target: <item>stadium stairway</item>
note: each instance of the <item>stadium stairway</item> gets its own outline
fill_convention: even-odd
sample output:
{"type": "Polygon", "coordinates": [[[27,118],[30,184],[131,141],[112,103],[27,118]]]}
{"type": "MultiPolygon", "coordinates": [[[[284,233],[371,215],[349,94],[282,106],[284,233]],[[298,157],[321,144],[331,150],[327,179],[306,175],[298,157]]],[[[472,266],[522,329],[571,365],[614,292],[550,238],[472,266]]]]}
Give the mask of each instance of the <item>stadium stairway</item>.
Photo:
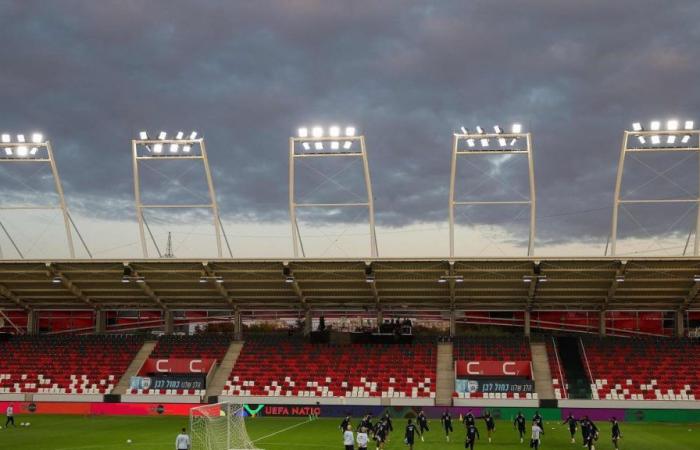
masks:
{"type": "Polygon", "coordinates": [[[206,395],[208,397],[221,395],[225,385],[242,350],[244,345],[244,341],[232,341],[223,359],[217,368],[207,388],[206,395]]]}
{"type": "Polygon", "coordinates": [[[130,386],[131,377],[136,376],[143,365],[157,345],[157,341],[146,341],[132,361],[126,371],[122,376],[112,393],[116,395],[125,395],[130,386]]]}
{"type": "Polygon", "coordinates": [[[530,345],[532,357],[532,366],[533,378],[535,385],[535,390],[539,399],[553,399],[555,398],[549,362],[546,345],[544,342],[539,342],[531,341],[530,345]]]}
{"type": "Polygon", "coordinates": [[[437,357],[436,388],[436,406],[451,406],[452,402],[452,395],[455,389],[453,350],[453,344],[450,342],[440,342],[438,345],[437,357]]]}
{"type": "Polygon", "coordinates": [[[591,392],[590,381],[583,363],[584,359],[581,350],[583,345],[579,337],[557,337],[555,340],[563,371],[566,379],[569,398],[574,399],[591,399],[592,395],[591,392]]]}

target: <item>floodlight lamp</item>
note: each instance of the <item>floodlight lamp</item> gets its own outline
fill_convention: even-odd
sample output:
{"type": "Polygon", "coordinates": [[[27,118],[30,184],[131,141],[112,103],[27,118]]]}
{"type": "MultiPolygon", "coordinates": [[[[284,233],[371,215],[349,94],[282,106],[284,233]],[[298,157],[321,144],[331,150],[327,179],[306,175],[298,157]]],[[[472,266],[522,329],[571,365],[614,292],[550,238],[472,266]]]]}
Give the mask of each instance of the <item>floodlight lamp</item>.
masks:
{"type": "Polygon", "coordinates": [[[176,139],[178,140],[182,140],[184,136],[184,132],[182,131],[178,131],[178,133],[176,135],[176,139]]]}
{"type": "Polygon", "coordinates": [[[515,146],[517,142],[517,138],[513,138],[510,143],[510,146],[515,146]]]}
{"type": "Polygon", "coordinates": [[[657,135],[653,135],[652,134],[651,139],[652,144],[659,144],[660,142],[660,137],[657,135]]]}
{"type": "Polygon", "coordinates": [[[178,144],[173,143],[172,145],[171,143],[169,149],[171,153],[177,153],[179,146],[178,144]]]}
{"type": "Polygon", "coordinates": [[[9,143],[11,139],[9,134],[3,134],[2,133],[1,138],[2,143],[9,143]]]}
{"type": "Polygon", "coordinates": [[[332,137],[339,137],[340,135],[340,127],[338,126],[331,126],[329,129],[329,135],[332,137]]]}
{"type": "Polygon", "coordinates": [[[684,126],[685,130],[692,130],[694,127],[694,122],[691,120],[686,120],[684,126]]]}
{"type": "Polygon", "coordinates": [[[302,145],[305,151],[306,149],[307,151],[311,148],[309,143],[307,142],[303,142],[302,145]]]}
{"type": "Polygon", "coordinates": [[[298,137],[304,138],[308,137],[308,130],[306,127],[302,127],[298,129],[297,133],[298,137]]]}
{"type": "Polygon", "coordinates": [[[462,133],[462,134],[467,135],[469,134],[468,129],[466,127],[462,126],[461,128],[460,126],[460,129],[462,133]]]}
{"type": "Polygon", "coordinates": [[[482,134],[484,134],[484,129],[480,126],[476,126],[476,129],[477,133],[482,134]]]}
{"type": "Polygon", "coordinates": [[[52,278],[52,283],[57,284],[63,283],[61,277],[57,276],[56,276],[52,278]]]}
{"type": "Polygon", "coordinates": [[[27,146],[20,146],[18,147],[17,148],[17,155],[21,157],[25,157],[29,154],[28,153],[29,150],[27,146]]]}
{"type": "Polygon", "coordinates": [[[506,139],[504,138],[499,138],[498,140],[499,144],[501,147],[505,147],[507,144],[506,139]]]}
{"type": "Polygon", "coordinates": [[[314,145],[315,149],[318,150],[323,150],[323,143],[321,142],[316,142],[314,145]]]}
{"type": "Polygon", "coordinates": [[[347,150],[351,148],[352,144],[352,141],[345,141],[343,145],[343,148],[347,150]]]}
{"type": "Polygon", "coordinates": [[[183,152],[188,153],[190,152],[192,147],[190,146],[192,145],[187,144],[183,146],[183,152]]]}
{"type": "Polygon", "coordinates": [[[139,132],[139,138],[142,140],[146,140],[148,139],[148,135],[146,131],[143,131],[139,132]]]}
{"type": "Polygon", "coordinates": [[[624,275],[619,275],[621,276],[616,276],[616,281],[617,283],[621,283],[625,281],[625,279],[624,275]]]}
{"type": "Polygon", "coordinates": [[[153,152],[156,153],[161,153],[163,149],[163,145],[159,143],[155,144],[154,144],[153,148],[153,152]]]}
{"type": "Polygon", "coordinates": [[[684,144],[689,142],[691,136],[688,134],[687,134],[682,137],[681,142],[684,143],[684,144]]]}
{"type": "Polygon", "coordinates": [[[497,134],[501,134],[503,132],[502,128],[498,125],[495,125],[494,128],[495,133],[497,134]]]}
{"type": "Polygon", "coordinates": [[[168,134],[164,131],[161,131],[158,136],[159,141],[160,140],[162,140],[166,139],[167,135],[168,134]]]}
{"type": "Polygon", "coordinates": [[[323,128],[319,126],[316,126],[312,128],[312,136],[315,138],[319,138],[323,137],[323,128]]]}
{"type": "Polygon", "coordinates": [[[8,147],[7,146],[4,150],[6,155],[9,156],[13,155],[12,154],[12,148],[8,147]]]}
{"type": "Polygon", "coordinates": [[[23,143],[25,142],[25,138],[24,134],[18,134],[17,137],[17,139],[19,143],[23,143]]]}
{"type": "Polygon", "coordinates": [[[485,138],[482,138],[480,141],[482,147],[487,147],[489,144],[489,140],[485,138]]]}
{"type": "Polygon", "coordinates": [[[32,155],[32,156],[36,155],[38,151],[38,147],[32,147],[30,151],[30,155],[32,155]]]}
{"type": "Polygon", "coordinates": [[[652,121],[650,125],[651,130],[656,131],[658,131],[660,128],[660,121],[652,121]]]}
{"type": "Polygon", "coordinates": [[[667,138],[667,143],[670,144],[674,144],[676,140],[676,135],[668,135],[667,138]]]}
{"type": "Polygon", "coordinates": [[[448,280],[446,278],[442,277],[437,280],[438,283],[447,283],[448,280]]]}
{"type": "Polygon", "coordinates": [[[640,143],[642,144],[646,144],[646,138],[643,136],[641,135],[637,137],[640,143]]]}
{"type": "Polygon", "coordinates": [[[636,122],[632,124],[633,131],[642,131],[643,129],[643,127],[640,122],[636,122]]]}
{"type": "Polygon", "coordinates": [[[474,139],[470,139],[472,138],[468,139],[467,140],[467,144],[469,147],[473,147],[475,146],[475,142],[474,139]]]}
{"type": "Polygon", "coordinates": [[[345,136],[350,137],[351,137],[355,136],[356,132],[356,131],[355,127],[351,126],[345,128],[345,136]]]}
{"type": "Polygon", "coordinates": [[[678,120],[673,119],[667,121],[667,130],[671,131],[675,131],[678,130],[679,123],[678,120]]]}
{"type": "Polygon", "coordinates": [[[522,125],[519,123],[514,123],[512,126],[512,133],[518,134],[522,132],[522,125]]]}
{"type": "Polygon", "coordinates": [[[330,145],[332,150],[338,150],[340,145],[338,141],[332,141],[330,145]]]}
{"type": "Polygon", "coordinates": [[[43,142],[43,135],[40,133],[33,133],[31,138],[33,143],[38,144],[42,142],[43,142]]]}
{"type": "Polygon", "coordinates": [[[196,131],[192,131],[190,135],[190,140],[195,140],[197,138],[198,134],[196,131]]]}

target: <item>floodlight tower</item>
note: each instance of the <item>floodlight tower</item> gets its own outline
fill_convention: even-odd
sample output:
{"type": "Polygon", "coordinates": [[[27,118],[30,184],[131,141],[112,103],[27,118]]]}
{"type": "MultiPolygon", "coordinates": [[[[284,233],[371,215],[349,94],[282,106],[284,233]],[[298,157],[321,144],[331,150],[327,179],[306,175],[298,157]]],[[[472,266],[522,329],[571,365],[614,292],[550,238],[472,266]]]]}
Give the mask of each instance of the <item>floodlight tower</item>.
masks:
{"type": "Polygon", "coordinates": [[[296,137],[290,137],[289,142],[289,203],[294,256],[298,258],[300,249],[302,254],[306,257],[297,219],[297,208],[327,208],[364,207],[368,208],[370,239],[370,253],[372,257],[378,257],[378,249],[375,228],[374,205],[371,182],[364,135],[356,135],[356,129],[352,126],[345,127],[342,133],[339,126],[330,126],[326,136],[321,126],[315,126],[310,129],[305,127],[299,128],[296,137]],[[367,197],[367,202],[310,203],[297,203],[295,195],[295,163],[298,158],[332,158],[353,157],[361,159],[363,166],[363,173],[367,197]]]}
{"type": "MultiPolygon", "coordinates": [[[[71,227],[75,230],[88,254],[92,256],[70,215],[67,207],[61,182],[56,166],[50,141],[44,139],[43,135],[39,133],[32,133],[29,142],[24,134],[11,135],[4,132],[0,137],[0,144],[2,151],[0,158],[0,163],[16,164],[27,163],[47,163],[51,171],[58,200],[58,205],[1,205],[0,210],[60,210],[63,217],[69,254],[71,258],[75,258],[75,252],[71,227]]],[[[0,222],[0,226],[22,259],[24,256],[5,227],[0,222]]]]}
{"type": "Polygon", "coordinates": [[[639,122],[633,123],[632,130],[624,130],[617,172],[614,196],[614,204],[612,216],[610,247],[612,256],[617,255],[617,244],[618,218],[620,207],[629,204],[648,204],[693,203],[697,204],[694,247],[693,254],[697,257],[700,253],[700,185],[697,197],[692,198],[638,199],[624,199],[621,194],[621,190],[624,172],[625,161],[628,154],[643,153],[670,154],[688,152],[697,152],[700,156],[700,130],[694,128],[694,121],[688,119],[682,123],[675,119],[667,120],[664,130],[661,121],[655,120],[650,122],[648,130],[639,122]]]}
{"type": "Polygon", "coordinates": [[[460,127],[460,132],[453,133],[453,142],[449,197],[449,234],[450,256],[455,257],[455,240],[454,236],[455,220],[455,207],[475,205],[487,206],[508,205],[529,205],[530,213],[528,250],[526,255],[533,256],[534,251],[536,228],[536,199],[534,167],[532,153],[532,138],[531,133],[522,131],[522,124],[516,123],[512,125],[510,133],[505,133],[501,127],[496,125],[493,132],[488,132],[478,125],[474,133],[464,127],[460,127]],[[517,155],[526,157],[528,165],[529,196],[513,200],[489,200],[481,201],[455,200],[455,187],[457,166],[459,157],[468,157],[476,155],[489,156],[517,155]]]}
{"type": "Polygon", "coordinates": [[[160,131],[156,138],[150,138],[146,131],[140,131],[138,139],[132,139],[132,158],[134,178],[135,203],[143,255],[148,258],[148,248],[145,233],[146,229],[160,257],[163,257],[144,216],[144,209],[208,209],[212,211],[218,257],[223,257],[222,242],[222,236],[226,244],[230,256],[233,257],[231,249],[221,221],[204,140],[195,130],[186,136],[183,131],[178,131],[174,138],[168,138],[166,131],[160,131]],[[183,204],[144,204],[141,200],[141,189],[139,171],[139,163],[145,161],[164,161],[167,160],[188,160],[201,161],[204,169],[210,203],[183,204]]]}

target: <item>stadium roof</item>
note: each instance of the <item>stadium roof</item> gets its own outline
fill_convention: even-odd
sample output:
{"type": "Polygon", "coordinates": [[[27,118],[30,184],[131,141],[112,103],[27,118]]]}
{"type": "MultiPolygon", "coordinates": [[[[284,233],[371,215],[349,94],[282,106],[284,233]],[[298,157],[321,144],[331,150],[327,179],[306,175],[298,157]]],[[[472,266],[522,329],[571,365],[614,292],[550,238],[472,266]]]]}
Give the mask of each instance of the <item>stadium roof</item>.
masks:
{"type": "Polygon", "coordinates": [[[69,309],[103,308],[108,309],[210,309],[273,310],[310,308],[346,310],[381,307],[387,310],[406,308],[417,310],[562,310],[569,309],[592,310],[657,310],[700,309],[700,301],[696,300],[700,286],[700,258],[631,258],[512,258],[454,259],[308,259],[298,260],[264,259],[235,260],[227,259],[206,260],[182,259],[138,260],[17,260],[0,262],[0,308],[69,309]],[[368,282],[365,268],[369,262],[375,282],[368,282]],[[125,265],[131,268],[131,278],[125,283],[123,279],[125,265]],[[291,271],[284,275],[284,266],[291,271]]]}

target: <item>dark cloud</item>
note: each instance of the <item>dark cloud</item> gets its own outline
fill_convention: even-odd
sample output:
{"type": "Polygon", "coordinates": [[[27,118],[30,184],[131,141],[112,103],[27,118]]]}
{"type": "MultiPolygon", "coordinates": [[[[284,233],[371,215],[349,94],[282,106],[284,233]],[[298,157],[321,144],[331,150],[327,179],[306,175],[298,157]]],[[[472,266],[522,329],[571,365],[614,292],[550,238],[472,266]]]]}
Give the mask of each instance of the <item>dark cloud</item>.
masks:
{"type": "MultiPolygon", "coordinates": [[[[301,123],[353,123],[366,134],[379,224],[390,226],[446,220],[451,131],[463,125],[522,122],[534,135],[541,241],[603,240],[608,232],[614,180],[622,129],[634,121],[673,116],[697,118],[700,94],[695,87],[700,76],[700,4],[691,0],[674,2],[632,0],[571,2],[549,0],[444,2],[434,5],[406,0],[341,2],[310,0],[236,2],[224,1],[46,1],[0,2],[0,111],[3,130],[43,130],[52,138],[70,205],[89,209],[94,216],[122,218],[134,215],[128,207],[132,194],[129,139],[141,129],[197,129],[206,137],[222,213],[232,220],[287,221],[287,138],[301,123]]],[[[502,176],[517,179],[523,174],[503,168],[502,176]]],[[[474,215],[471,219],[482,222],[491,216],[474,215]]]]}

